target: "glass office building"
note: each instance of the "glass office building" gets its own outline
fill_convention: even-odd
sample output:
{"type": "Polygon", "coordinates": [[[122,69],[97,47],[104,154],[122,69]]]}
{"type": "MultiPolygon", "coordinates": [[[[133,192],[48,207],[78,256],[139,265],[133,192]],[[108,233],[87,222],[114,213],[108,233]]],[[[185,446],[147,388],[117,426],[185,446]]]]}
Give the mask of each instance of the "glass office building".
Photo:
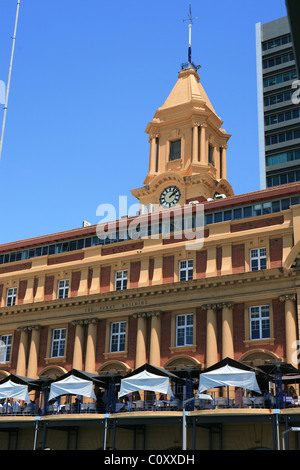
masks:
{"type": "Polygon", "coordinates": [[[292,39],[288,17],[284,17],[264,24],[256,23],[256,48],[257,70],[258,113],[259,141],[260,183],[261,189],[300,181],[300,105],[295,98],[297,94],[297,82],[298,78],[292,39]]]}

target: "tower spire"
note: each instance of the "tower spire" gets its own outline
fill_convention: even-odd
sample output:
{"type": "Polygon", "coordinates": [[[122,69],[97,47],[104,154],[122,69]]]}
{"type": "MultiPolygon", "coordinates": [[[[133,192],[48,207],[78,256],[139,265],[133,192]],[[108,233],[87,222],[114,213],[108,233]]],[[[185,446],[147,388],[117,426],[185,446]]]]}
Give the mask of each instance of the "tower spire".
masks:
{"type": "Polygon", "coordinates": [[[201,67],[200,66],[196,66],[192,61],[191,54],[192,56],[192,28],[194,20],[198,19],[198,17],[193,18],[192,14],[191,3],[189,5],[189,11],[188,18],[182,20],[185,21],[189,21],[189,26],[188,24],[189,30],[189,36],[188,55],[188,60],[187,64],[182,64],[182,68],[188,68],[192,67],[196,69],[196,70],[201,67]]]}

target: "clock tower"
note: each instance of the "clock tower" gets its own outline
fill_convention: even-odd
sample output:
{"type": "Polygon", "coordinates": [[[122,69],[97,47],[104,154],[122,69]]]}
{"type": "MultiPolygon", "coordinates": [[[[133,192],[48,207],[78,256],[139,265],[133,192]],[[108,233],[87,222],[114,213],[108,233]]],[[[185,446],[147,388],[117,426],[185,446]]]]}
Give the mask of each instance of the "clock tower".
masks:
{"type": "Polygon", "coordinates": [[[189,63],[187,67],[182,69],[178,75],[178,80],[164,104],[157,110],[152,121],[148,123],[146,131],[149,135],[150,152],[148,173],[144,181],[144,186],[130,192],[137,198],[142,206],[160,205],[164,207],[171,207],[176,204],[183,205],[195,200],[202,202],[219,194],[223,194],[227,197],[234,195],[232,188],[226,178],[226,156],[227,144],[230,137],[222,127],[223,122],[217,115],[208,98],[201,83],[196,67],[189,63]]]}
{"type": "Polygon", "coordinates": [[[220,194],[226,197],[234,195],[232,188],[227,180],[226,167],[226,156],[227,144],[230,137],[222,127],[223,122],[216,113],[201,83],[198,68],[191,60],[191,32],[193,20],[190,6],[189,17],[189,35],[188,62],[182,65],[177,82],[165,102],[155,113],[152,121],[147,124],[146,132],[149,136],[150,151],[148,173],[144,181],[144,186],[130,191],[140,202],[142,213],[148,212],[151,207],[171,208],[178,205],[182,206],[193,201],[203,202],[220,194]]]}

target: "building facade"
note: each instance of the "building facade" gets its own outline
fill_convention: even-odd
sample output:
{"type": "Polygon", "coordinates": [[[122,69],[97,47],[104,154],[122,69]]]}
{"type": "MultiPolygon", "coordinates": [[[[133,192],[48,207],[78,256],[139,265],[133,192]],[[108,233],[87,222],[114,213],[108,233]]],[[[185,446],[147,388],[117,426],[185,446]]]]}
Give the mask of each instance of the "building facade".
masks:
{"type": "Polygon", "coordinates": [[[0,245],[0,380],[11,374],[32,378],[58,377],[73,369],[105,375],[110,372],[125,374],[147,363],[172,371],[180,371],[190,368],[202,370],[228,357],[250,365],[256,365],[277,361],[285,361],[298,367],[297,351],[300,325],[299,318],[300,287],[299,264],[300,240],[300,182],[235,196],[226,174],[226,153],[230,137],[222,127],[222,121],[216,113],[205,92],[196,68],[189,66],[182,69],[172,91],[146,128],[149,138],[149,170],[141,187],[131,191],[140,203],[140,215],[108,224],[83,227],[68,231],[0,245]]]}
{"type": "Polygon", "coordinates": [[[260,182],[261,189],[299,181],[300,177],[299,169],[300,147],[300,112],[299,101],[293,103],[293,97],[296,91],[292,84],[298,79],[292,36],[288,16],[264,24],[256,23],[256,43],[257,77],[258,111],[259,144],[260,182]]]}

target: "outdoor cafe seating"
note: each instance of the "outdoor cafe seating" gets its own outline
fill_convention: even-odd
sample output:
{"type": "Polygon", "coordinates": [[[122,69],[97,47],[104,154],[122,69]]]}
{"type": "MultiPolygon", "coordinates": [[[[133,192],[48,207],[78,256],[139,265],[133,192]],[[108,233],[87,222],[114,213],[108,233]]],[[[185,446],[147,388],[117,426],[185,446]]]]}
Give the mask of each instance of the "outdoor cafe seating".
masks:
{"type": "Polygon", "coordinates": [[[45,415],[50,414],[95,413],[154,412],[178,412],[184,409],[186,401],[191,401],[189,410],[204,412],[211,410],[229,410],[235,408],[251,409],[266,408],[280,408],[299,407],[300,400],[297,395],[289,393],[290,384],[300,384],[300,375],[297,370],[283,363],[275,364],[275,370],[270,364],[260,368],[250,367],[228,358],[198,373],[199,381],[195,380],[196,375],[193,376],[192,389],[185,378],[181,375],[147,364],[124,376],[115,377],[109,375],[105,377],[73,369],[55,380],[47,378],[33,379],[16,376],[12,374],[0,381],[0,418],[8,415],[15,416],[45,415]],[[273,387],[275,394],[270,393],[269,388],[270,383],[273,387]],[[279,369],[281,374],[279,381],[278,376],[279,369]],[[277,384],[283,384],[282,388],[277,384]]]}

